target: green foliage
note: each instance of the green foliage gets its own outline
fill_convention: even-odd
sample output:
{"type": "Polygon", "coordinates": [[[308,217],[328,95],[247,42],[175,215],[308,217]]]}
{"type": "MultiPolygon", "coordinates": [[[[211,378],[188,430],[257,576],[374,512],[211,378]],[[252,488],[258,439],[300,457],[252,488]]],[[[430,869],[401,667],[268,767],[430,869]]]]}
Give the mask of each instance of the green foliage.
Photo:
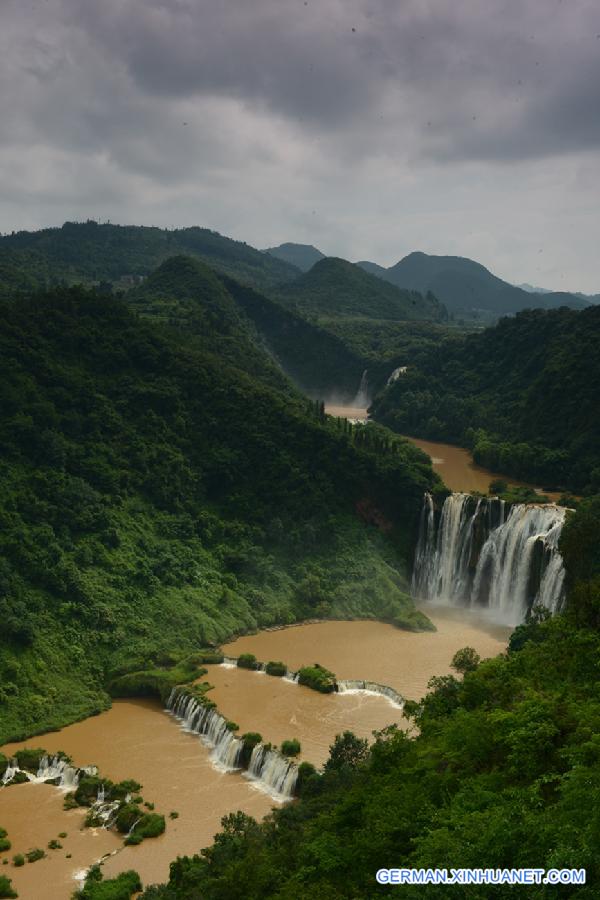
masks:
{"type": "Polygon", "coordinates": [[[600,366],[596,345],[600,339],[600,307],[594,306],[579,312],[563,308],[555,310],[528,310],[500,321],[496,326],[474,334],[449,336],[440,344],[425,347],[405,360],[408,371],[373,402],[372,415],[397,432],[461,444],[472,449],[475,462],[494,470],[550,487],[565,487],[580,494],[600,491],[600,421],[596,413],[600,366]]]}
{"type": "Polygon", "coordinates": [[[481,660],[479,655],[472,647],[466,647],[457,651],[454,655],[451,662],[451,667],[460,674],[464,675],[469,672],[474,671],[478,666],[481,660]]]}
{"type": "Polygon", "coordinates": [[[137,872],[131,870],[121,873],[114,879],[104,880],[98,867],[92,867],[86,879],[85,886],[73,896],[78,900],[129,900],[132,895],[142,889],[142,884],[137,872]]]}
{"type": "Polygon", "coordinates": [[[26,852],[25,856],[28,863],[33,863],[45,857],[46,855],[45,851],[40,848],[35,848],[26,852]]]}
{"type": "Polygon", "coordinates": [[[287,665],[282,662],[278,661],[268,661],[265,670],[268,675],[279,677],[284,677],[287,673],[288,669],[287,665]]]}
{"type": "MultiPolygon", "coordinates": [[[[171,667],[149,669],[144,671],[127,673],[116,677],[109,682],[108,688],[112,697],[156,696],[164,702],[173,688],[177,685],[193,681],[203,676],[208,671],[199,665],[197,661],[189,657],[171,667]]],[[[215,660],[219,659],[219,654],[212,654],[215,660]]],[[[203,657],[207,654],[199,654],[203,657]]]]}
{"type": "Polygon", "coordinates": [[[292,739],[284,740],[281,745],[281,752],[284,756],[291,757],[298,756],[301,751],[301,744],[296,738],[292,739]]]}
{"type": "Polygon", "coordinates": [[[240,755],[240,766],[245,769],[248,767],[252,753],[255,747],[262,742],[262,737],[260,733],[249,732],[242,735],[242,749],[240,755]]]}
{"type": "Polygon", "coordinates": [[[332,693],[335,689],[335,675],[324,667],[317,663],[312,666],[306,666],[301,668],[298,672],[298,683],[305,686],[322,693],[332,693]]]}
{"type": "Polygon", "coordinates": [[[12,884],[11,879],[5,876],[0,875],[0,898],[14,898],[18,897],[17,892],[12,888],[12,884]]]}
{"type": "Polygon", "coordinates": [[[237,663],[237,667],[251,670],[255,670],[258,668],[258,664],[257,659],[255,655],[251,653],[242,653],[238,658],[237,663]]]}
{"type": "Polygon", "coordinates": [[[194,679],[203,659],[193,657],[198,647],[213,647],[234,633],[313,616],[384,616],[390,608],[398,625],[428,626],[408,597],[404,561],[410,556],[423,492],[437,483],[422,455],[407,445],[390,454],[374,443],[356,443],[331,420],[315,417],[312,405],[271,370],[234,303],[230,318],[221,323],[229,304],[220,286],[199,267],[189,274],[196,291],[204,283],[198,315],[205,327],[204,338],[138,319],[119,302],[74,288],[0,306],[0,454],[0,616],[4,624],[0,645],[0,740],[15,739],[103,710],[109,703],[109,694],[165,693],[174,679],[194,679]],[[212,342],[231,346],[221,359],[206,348],[212,342]],[[254,374],[241,368],[247,359],[261,369],[254,374]],[[318,583],[317,592],[297,588],[318,583]]]}
{"type": "MultiPolygon", "coordinates": [[[[152,838],[160,836],[165,830],[165,820],[164,816],[154,813],[146,813],[142,815],[138,815],[138,818],[133,820],[124,843],[127,845],[137,845],[147,838],[152,838]]],[[[141,812],[138,807],[138,814],[141,812]]]]}
{"type": "Polygon", "coordinates": [[[59,840],[55,839],[51,839],[48,843],[47,845],[48,849],[54,850],[57,849],[62,849],[62,845],[59,840]]]}
{"type": "Polygon", "coordinates": [[[13,865],[16,867],[22,867],[25,863],[25,856],[22,854],[15,854],[13,857],[13,865]]]}
{"type": "Polygon", "coordinates": [[[20,769],[26,770],[32,773],[36,773],[38,771],[42,757],[46,755],[45,750],[38,748],[24,748],[15,752],[14,756],[20,769]]]}

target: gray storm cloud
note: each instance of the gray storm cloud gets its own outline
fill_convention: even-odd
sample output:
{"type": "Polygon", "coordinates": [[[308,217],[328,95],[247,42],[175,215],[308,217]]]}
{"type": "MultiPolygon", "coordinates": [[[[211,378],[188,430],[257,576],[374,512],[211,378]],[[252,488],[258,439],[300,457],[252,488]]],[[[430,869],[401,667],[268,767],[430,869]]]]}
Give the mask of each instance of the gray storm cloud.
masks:
{"type": "Polygon", "coordinates": [[[600,271],[587,255],[591,195],[597,195],[600,130],[600,7],[585,0],[405,0],[222,0],[101,0],[48,0],[31,4],[9,0],[0,7],[0,180],[2,228],[54,223],[62,216],[104,215],[123,221],[208,224],[257,244],[289,239],[321,241],[326,251],[390,262],[414,248],[476,256],[505,277],[526,280],[547,276],[556,287],[600,289],[600,271]]]}

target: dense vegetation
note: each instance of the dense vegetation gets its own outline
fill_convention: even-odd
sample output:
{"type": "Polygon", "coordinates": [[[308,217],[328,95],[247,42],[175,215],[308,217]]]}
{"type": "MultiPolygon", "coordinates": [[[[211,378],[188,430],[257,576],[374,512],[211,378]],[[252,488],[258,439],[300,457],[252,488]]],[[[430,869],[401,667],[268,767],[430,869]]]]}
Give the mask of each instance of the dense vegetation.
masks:
{"type": "MultiPolygon", "coordinates": [[[[323,774],[305,778],[299,803],[276,811],[261,824],[240,812],[227,815],[212,847],[193,857],[174,861],[168,886],[149,888],[143,896],[149,900],[336,900],[379,896],[384,889],[375,884],[375,872],[381,867],[586,868],[587,884],[581,887],[529,887],[528,898],[597,897],[600,869],[597,853],[600,788],[599,700],[597,687],[600,671],[600,501],[586,501],[564,529],[562,548],[569,574],[570,602],[568,614],[550,620],[539,611],[513,634],[507,654],[481,662],[471,649],[460,650],[452,661],[457,675],[433,678],[424,701],[406,704],[406,714],[420,729],[412,738],[394,726],[378,734],[371,748],[348,732],[336,738],[323,774]]],[[[404,886],[402,896],[465,898],[513,897],[515,887],[404,886]]]]}
{"type": "Polygon", "coordinates": [[[436,482],[425,457],[405,443],[368,439],[339,427],[294,390],[266,357],[261,361],[253,335],[236,320],[237,311],[211,282],[194,315],[201,326],[187,334],[138,318],[121,302],[79,289],[65,289],[0,305],[0,485],[0,740],[35,733],[106,707],[106,685],[128,671],[146,673],[180,662],[199,648],[260,625],[314,616],[378,616],[413,628],[427,625],[407,597],[403,562],[409,555],[423,490],[436,482]]]}
{"type": "Polygon", "coordinates": [[[425,345],[407,360],[408,371],[375,401],[372,412],[377,420],[401,433],[456,443],[472,448],[475,460],[491,469],[548,486],[564,487],[577,492],[592,492],[600,490],[600,356],[597,350],[600,339],[600,307],[594,307],[578,312],[565,309],[526,311],[500,321],[495,327],[473,334],[446,338],[437,348],[425,345]]]}
{"type": "Polygon", "coordinates": [[[90,220],[84,223],[67,222],[60,228],[50,228],[35,232],[16,232],[0,237],[0,297],[63,283],[69,284],[102,282],[110,289],[111,283],[125,287],[147,275],[168,257],[184,254],[197,258],[221,272],[260,288],[269,288],[299,276],[299,270],[288,263],[205,228],[194,227],[170,230],[150,227],[103,224],[90,220]]]}

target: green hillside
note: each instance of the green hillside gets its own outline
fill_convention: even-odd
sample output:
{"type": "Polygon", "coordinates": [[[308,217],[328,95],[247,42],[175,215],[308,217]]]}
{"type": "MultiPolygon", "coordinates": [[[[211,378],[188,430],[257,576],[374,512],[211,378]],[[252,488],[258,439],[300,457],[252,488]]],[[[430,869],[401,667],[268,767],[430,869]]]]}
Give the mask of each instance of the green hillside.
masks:
{"type": "Polygon", "coordinates": [[[358,266],[338,258],[325,258],[314,265],[311,270],[281,289],[278,296],[287,305],[319,320],[350,316],[393,321],[417,319],[428,319],[437,320],[445,317],[445,312],[441,304],[432,295],[424,297],[413,291],[400,290],[368,273],[358,266]]]}
{"type": "Polygon", "coordinates": [[[0,296],[7,296],[16,289],[22,291],[34,287],[46,287],[63,281],[69,284],[99,282],[108,282],[125,287],[147,275],[168,257],[182,254],[195,257],[220,271],[261,289],[271,288],[298,276],[299,270],[283,261],[205,228],[193,227],[170,230],[151,227],[110,225],[90,221],[83,223],[66,222],[62,227],[32,232],[18,232],[0,237],[0,296]]]}
{"type": "Polygon", "coordinates": [[[251,288],[225,275],[220,275],[191,257],[173,257],[163,263],[142,285],[127,292],[124,298],[128,305],[145,318],[170,325],[189,335],[193,333],[205,350],[216,353],[234,365],[239,365],[239,340],[241,333],[248,343],[243,362],[245,370],[286,392],[293,389],[285,373],[308,394],[321,398],[334,391],[349,397],[354,395],[366,363],[365,358],[349,349],[340,339],[251,288]]]}
{"type": "MultiPolygon", "coordinates": [[[[267,358],[260,363],[258,346],[221,282],[204,273],[204,294],[193,284],[195,328],[188,332],[146,320],[119,301],[75,287],[0,305],[0,523],[0,740],[48,729],[103,708],[108,702],[107,685],[114,673],[165,664],[242,630],[312,616],[377,616],[407,627],[427,627],[406,595],[405,560],[409,559],[423,490],[436,483],[426,458],[407,444],[379,434],[375,425],[348,433],[293,390],[267,358]],[[373,510],[368,519],[387,523],[385,533],[361,519],[357,511],[373,510]]],[[[173,262],[147,282],[148,298],[165,290],[173,262]]]]}
{"type": "Polygon", "coordinates": [[[492,469],[549,486],[566,487],[577,492],[597,491],[600,487],[600,356],[597,349],[600,342],[600,308],[595,306],[579,312],[565,309],[524,311],[511,318],[502,319],[496,326],[474,334],[447,338],[438,346],[425,345],[407,358],[408,372],[374,401],[374,418],[399,432],[473,447],[475,460],[492,469]]]}

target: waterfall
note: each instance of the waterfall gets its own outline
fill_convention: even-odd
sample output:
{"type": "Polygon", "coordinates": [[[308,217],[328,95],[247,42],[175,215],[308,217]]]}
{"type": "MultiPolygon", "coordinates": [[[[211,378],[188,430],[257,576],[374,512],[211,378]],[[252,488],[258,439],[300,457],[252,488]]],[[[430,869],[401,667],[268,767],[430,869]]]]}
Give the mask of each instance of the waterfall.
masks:
{"type": "Polygon", "coordinates": [[[70,765],[66,759],[55,755],[51,760],[46,754],[41,757],[36,774],[20,768],[16,760],[11,760],[11,764],[7,767],[2,777],[2,784],[8,784],[17,774],[22,772],[31,783],[44,783],[50,781],[54,782],[56,786],[66,791],[71,791],[77,788],[80,777],[81,770],[70,765]]]}
{"type": "Polygon", "coordinates": [[[414,568],[412,590],[415,597],[436,603],[488,609],[495,620],[514,625],[522,622],[534,603],[545,606],[552,612],[559,611],[563,603],[565,572],[558,544],[567,509],[555,505],[513,504],[506,513],[507,504],[497,498],[478,498],[462,493],[454,493],[446,499],[437,523],[432,497],[426,493],[422,510],[414,568]]]}
{"type": "Polygon", "coordinates": [[[370,681],[360,680],[338,680],[336,683],[338,693],[354,693],[352,694],[364,693],[370,695],[384,696],[395,708],[402,708],[405,700],[391,687],[370,681]]]}
{"type": "Polygon", "coordinates": [[[227,668],[233,668],[237,667],[237,658],[224,657],[220,665],[227,668]]]}
{"type": "Polygon", "coordinates": [[[351,405],[353,407],[366,408],[368,405],[368,380],[367,376],[368,372],[365,368],[363,372],[358,390],[351,405]]]}
{"type": "MultiPolygon", "coordinates": [[[[239,770],[242,766],[243,741],[238,738],[228,729],[226,720],[217,710],[201,703],[194,697],[173,689],[167,701],[167,709],[180,720],[184,729],[192,733],[198,734],[208,746],[212,747],[211,759],[218,767],[227,771],[239,770]]],[[[298,773],[298,766],[281,755],[278,751],[271,749],[260,743],[253,750],[246,775],[275,799],[280,800],[288,800],[292,797],[298,773]]]]}
{"type": "Polygon", "coordinates": [[[235,737],[234,733],[228,729],[226,719],[214,709],[201,703],[194,697],[172,692],[166,707],[180,720],[185,730],[199,735],[205,744],[212,748],[211,759],[218,767],[231,772],[239,767],[239,760],[243,746],[242,741],[235,737]]]}
{"type": "Polygon", "coordinates": [[[296,763],[292,762],[275,750],[269,749],[263,744],[259,744],[253,749],[246,776],[251,779],[255,780],[259,786],[266,788],[268,793],[280,799],[287,799],[292,798],[298,775],[298,767],[296,763]]]}

